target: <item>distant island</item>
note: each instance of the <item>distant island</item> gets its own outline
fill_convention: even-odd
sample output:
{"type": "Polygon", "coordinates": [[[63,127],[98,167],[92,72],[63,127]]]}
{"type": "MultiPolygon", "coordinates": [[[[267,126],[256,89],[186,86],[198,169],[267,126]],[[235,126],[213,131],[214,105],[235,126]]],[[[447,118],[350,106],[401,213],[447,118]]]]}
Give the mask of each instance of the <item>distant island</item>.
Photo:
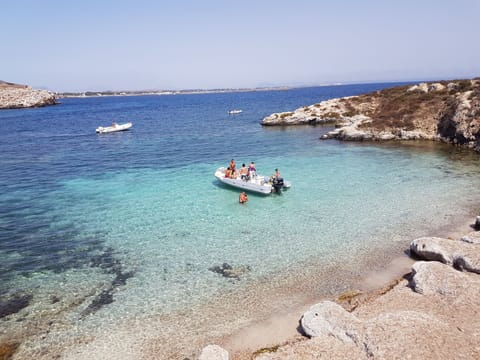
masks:
{"type": "Polygon", "coordinates": [[[13,109],[48,106],[57,104],[57,102],[55,94],[46,90],[36,90],[31,88],[30,86],[17,84],[0,80],[0,109],[13,109]]]}
{"type": "Polygon", "coordinates": [[[56,94],[58,98],[85,97],[114,96],[131,96],[154,95],[171,95],[194,94],[219,93],[246,92],[264,91],[283,90],[289,90],[291,87],[261,87],[257,88],[233,88],[211,89],[197,89],[175,90],[157,90],[119,91],[108,90],[106,91],[96,91],[74,92],[57,92],[56,94]]]}
{"type": "Polygon", "coordinates": [[[0,109],[14,109],[36,107],[40,107],[58,104],[57,98],[80,98],[91,97],[114,96],[131,96],[154,95],[171,95],[194,94],[222,93],[243,92],[268,91],[275,91],[289,90],[291,87],[269,87],[247,88],[211,89],[164,90],[141,90],[131,91],[127,90],[117,91],[112,90],[100,91],[68,92],[55,92],[44,90],[38,90],[34,89],[30,86],[0,80],[0,109]]]}
{"type": "Polygon", "coordinates": [[[473,79],[431,82],[414,85],[400,86],[357,96],[353,96],[328,100],[312,105],[302,107],[291,112],[274,113],[264,118],[261,124],[267,126],[308,125],[331,124],[337,126],[334,130],[324,135],[322,139],[329,139],[334,138],[342,140],[361,141],[370,140],[374,141],[391,140],[436,140],[463,146],[480,152],[480,78],[473,79]]]}

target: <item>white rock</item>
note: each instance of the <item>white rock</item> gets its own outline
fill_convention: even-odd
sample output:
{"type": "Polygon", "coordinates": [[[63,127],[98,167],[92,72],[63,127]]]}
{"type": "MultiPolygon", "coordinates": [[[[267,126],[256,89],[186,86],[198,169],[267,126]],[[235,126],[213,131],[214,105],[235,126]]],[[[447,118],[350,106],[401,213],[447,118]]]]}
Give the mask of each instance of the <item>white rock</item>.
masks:
{"type": "Polygon", "coordinates": [[[411,251],[426,260],[437,261],[456,267],[457,269],[464,270],[476,273],[480,273],[480,246],[466,242],[439,238],[435,237],[425,237],[413,240],[410,246],[411,251]]]}
{"type": "Polygon", "coordinates": [[[413,275],[410,281],[410,287],[416,292],[425,295],[430,295],[439,294],[444,296],[455,297],[465,289],[462,285],[466,278],[464,274],[444,264],[436,262],[417,261],[412,267],[413,275]]]}
{"type": "Polygon", "coordinates": [[[339,305],[330,301],[325,301],[312,306],[308,311],[304,313],[301,322],[302,329],[309,337],[328,336],[333,336],[345,343],[352,343],[358,334],[355,328],[359,323],[358,319],[339,305]]]}
{"type": "Polygon", "coordinates": [[[445,249],[444,245],[445,245],[444,241],[449,241],[451,240],[434,237],[424,237],[413,240],[411,243],[410,248],[411,252],[412,250],[418,256],[427,260],[438,261],[449,265],[453,265],[453,257],[450,249],[445,249]]]}
{"type": "Polygon", "coordinates": [[[227,360],[229,359],[229,355],[227,351],[221,347],[217,345],[209,345],[204,348],[203,349],[200,355],[198,360],[227,360]]]}

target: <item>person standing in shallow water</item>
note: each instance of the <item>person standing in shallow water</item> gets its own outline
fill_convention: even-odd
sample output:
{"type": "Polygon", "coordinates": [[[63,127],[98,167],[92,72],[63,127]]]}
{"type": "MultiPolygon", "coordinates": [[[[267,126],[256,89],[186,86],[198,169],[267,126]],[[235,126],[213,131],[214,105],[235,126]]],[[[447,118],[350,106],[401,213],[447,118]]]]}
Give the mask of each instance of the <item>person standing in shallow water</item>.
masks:
{"type": "Polygon", "coordinates": [[[248,196],[245,192],[241,192],[243,193],[240,193],[239,198],[239,203],[241,204],[245,204],[248,200],[248,196]]]}

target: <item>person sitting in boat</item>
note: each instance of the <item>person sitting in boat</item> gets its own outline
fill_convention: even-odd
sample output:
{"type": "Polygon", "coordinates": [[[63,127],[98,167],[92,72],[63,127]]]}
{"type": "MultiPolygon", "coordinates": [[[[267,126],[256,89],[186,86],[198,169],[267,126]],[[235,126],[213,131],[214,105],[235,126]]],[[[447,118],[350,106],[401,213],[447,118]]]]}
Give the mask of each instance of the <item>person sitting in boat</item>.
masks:
{"type": "Polygon", "coordinates": [[[234,159],[231,159],[230,164],[230,169],[231,169],[234,174],[236,170],[236,164],[234,159]]]}
{"type": "Polygon", "coordinates": [[[256,170],[254,162],[252,161],[249,166],[248,169],[248,174],[249,178],[252,178],[256,176],[256,170]]]}
{"type": "Polygon", "coordinates": [[[225,178],[231,178],[232,176],[232,172],[230,167],[228,167],[225,172],[225,178]]]}
{"type": "Polygon", "coordinates": [[[241,204],[245,204],[248,200],[248,196],[245,192],[241,192],[243,193],[240,193],[239,198],[239,203],[241,204]]]}
{"type": "Polygon", "coordinates": [[[241,169],[240,167],[240,171],[239,171],[241,179],[246,181],[247,179],[248,181],[248,170],[245,164],[246,163],[243,163],[241,169]]]}
{"type": "Polygon", "coordinates": [[[118,126],[118,125],[114,120],[112,123],[112,127],[114,127],[114,128],[118,126]]]}

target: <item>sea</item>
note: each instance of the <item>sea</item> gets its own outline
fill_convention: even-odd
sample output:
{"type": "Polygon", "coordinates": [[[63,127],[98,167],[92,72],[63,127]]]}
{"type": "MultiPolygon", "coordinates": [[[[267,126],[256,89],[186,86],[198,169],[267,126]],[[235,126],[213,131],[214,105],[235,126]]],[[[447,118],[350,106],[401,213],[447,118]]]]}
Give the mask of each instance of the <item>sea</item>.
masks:
{"type": "Polygon", "coordinates": [[[0,343],[15,343],[17,359],[194,359],[204,345],[223,342],[228,336],[290,308],[348,291],[365,272],[379,270],[392,258],[404,255],[411,240],[421,236],[437,236],[477,215],[479,201],[480,159],[475,152],[435,142],[344,142],[320,139],[332,126],[263,127],[260,120],[274,112],[289,111],[332,98],[357,95],[401,84],[380,83],[299,88],[276,90],[160,95],[64,98],[58,106],[0,111],[0,343]],[[212,176],[218,167],[227,166],[232,158],[239,165],[255,162],[258,174],[272,175],[276,167],[293,186],[285,192],[266,196],[250,193],[248,204],[238,204],[239,190],[222,185],[212,176]],[[134,122],[130,131],[96,135],[95,128],[113,123],[134,122]],[[230,109],[243,109],[242,114],[228,115],[230,109]]]}

